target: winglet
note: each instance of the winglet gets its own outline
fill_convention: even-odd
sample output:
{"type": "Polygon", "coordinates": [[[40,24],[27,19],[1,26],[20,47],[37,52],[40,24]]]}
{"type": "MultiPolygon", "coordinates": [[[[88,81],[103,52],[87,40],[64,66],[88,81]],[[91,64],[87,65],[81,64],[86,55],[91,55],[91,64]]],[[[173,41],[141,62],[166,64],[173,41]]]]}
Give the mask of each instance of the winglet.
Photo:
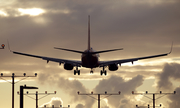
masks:
{"type": "Polygon", "coordinates": [[[11,48],[10,50],[10,45],[8,40],[7,39],[8,47],[9,51],[12,52],[11,48]]]}
{"type": "Polygon", "coordinates": [[[172,42],[171,49],[169,53],[168,53],[169,55],[172,51],[173,45],[173,40],[172,42]]]}

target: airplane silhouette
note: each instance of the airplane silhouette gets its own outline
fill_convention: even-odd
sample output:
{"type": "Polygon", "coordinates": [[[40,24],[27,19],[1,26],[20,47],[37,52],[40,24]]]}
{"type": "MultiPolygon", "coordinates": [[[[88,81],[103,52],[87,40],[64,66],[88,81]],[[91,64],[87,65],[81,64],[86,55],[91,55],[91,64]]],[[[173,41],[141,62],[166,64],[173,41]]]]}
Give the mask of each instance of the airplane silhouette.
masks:
{"type": "Polygon", "coordinates": [[[72,50],[70,49],[60,48],[54,47],[54,49],[56,49],[68,51],[82,54],[81,59],[81,61],[70,60],[64,59],[54,58],[42,56],[27,54],[28,53],[24,53],[13,51],[10,52],[14,52],[12,53],[17,54],[27,56],[38,58],[40,58],[47,61],[47,64],[50,61],[56,62],[60,64],[63,63],[64,65],[64,69],[69,70],[73,70],[74,67],[76,67],[75,71],[74,69],[74,74],[75,76],[77,72],[79,76],[80,74],[80,70],[78,70],[78,67],[82,67],[89,68],[91,69],[90,73],[93,73],[93,68],[102,67],[104,67],[103,68],[100,73],[101,76],[104,72],[105,76],[107,74],[107,70],[106,72],[105,67],[109,67],[107,68],[111,71],[116,71],[118,68],[118,64],[120,65],[124,63],[131,62],[137,61],[139,60],[153,58],[157,57],[166,56],[172,52],[172,47],[171,45],[171,49],[169,53],[160,54],[156,55],[142,57],[126,59],[117,60],[107,61],[100,61],[98,60],[99,56],[99,53],[111,52],[112,51],[123,50],[123,48],[117,49],[105,50],[101,51],[97,51],[93,50],[94,49],[90,47],[90,16],[88,16],[88,46],[87,50],[83,51],[72,50]]]}

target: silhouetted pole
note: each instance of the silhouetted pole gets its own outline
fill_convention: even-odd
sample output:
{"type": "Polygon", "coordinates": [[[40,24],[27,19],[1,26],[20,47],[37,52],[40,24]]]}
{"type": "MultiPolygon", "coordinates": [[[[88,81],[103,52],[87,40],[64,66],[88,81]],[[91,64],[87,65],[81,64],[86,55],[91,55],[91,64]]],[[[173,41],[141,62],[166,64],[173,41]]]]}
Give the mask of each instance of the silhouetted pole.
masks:
{"type": "Polygon", "coordinates": [[[53,92],[55,93],[47,93],[47,91],[44,92],[46,93],[38,93],[38,92],[37,90],[35,94],[33,93],[29,93],[27,90],[27,94],[23,94],[25,95],[32,99],[36,100],[36,108],[38,108],[38,100],[39,100],[47,96],[52,94],[56,94],[56,91],[53,92]],[[37,97],[35,98],[34,98],[27,95],[35,95],[37,97]],[[41,97],[38,99],[38,95],[44,95],[46,96],[41,97]]]}
{"type": "MultiPolygon", "coordinates": [[[[121,92],[120,91],[117,93],[113,93],[107,94],[106,90],[105,93],[106,94],[102,93],[97,93],[99,94],[91,92],[90,94],[82,93],[80,94],[79,90],[78,93],[77,91],[78,95],[89,95],[87,96],[91,95],[98,95],[98,100],[97,98],[98,102],[98,108],[100,108],[100,99],[101,101],[100,96],[101,95],[108,95],[105,97],[104,98],[108,97],[112,95],[120,95],[121,92]]],[[[91,97],[92,96],[90,96],[90,97],[91,97]]],[[[94,98],[94,97],[93,96],[93,98],[94,98]]]]}
{"type": "MultiPolygon", "coordinates": [[[[176,91],[173,92],[175,93],[162,93],[162,91],[160,91],[160,93],[148,93],[148,91],[145,92],[147,93],[134,93],[134,91],[132,91],[132,94],[137,95],[143,95],[147,98],[154,100],[153,101],[153,108],[157,107],[155,105],[155,100],[160,98],[166,95],[171,94],[176,94],[176,91]],[[153,94],[153,99],[146,96],[145,95],[152,95],[153,94]],[[163,96],[159,96],[158,98],[155,98],[155,95],[161,95],[163,96]]],[[[161,107],[161,104],[160,105],[161,107]]],[[[136,106],[137,106],[137,105],[136,104],[136,106]]],[[[149,108],[149,105],[148,106],[149,108]]]]}
{"type": "Polygon", "coordinates": [[[15,74],[13,72],[11,76],[4,76],[2,72],[0,78],[7,82],[11,83],[12,85],[12,108],[14,108],[14,88],[15,80],[14,82],[15,77],[27,77],[16,82],[17,83],[21,81],[22,80],[26,79],[28,77],[36,77],[37,75],[37,73],[35,73],[35,76],[26,76],[26,73],[24,73],[24,76],[15,76],[15,74]],[[12,83],[7,80],[6,80],[1,77],[11,77],[12,79],[12,83]]]}
{"type": "Polygon", "coordinates": [[[25,85],[24,86],[20,86],[20,108],[23,108],[23,94],[24,96],[23,90],[26,89],[39,89],[36,87],[29,87],[25,85]]]}

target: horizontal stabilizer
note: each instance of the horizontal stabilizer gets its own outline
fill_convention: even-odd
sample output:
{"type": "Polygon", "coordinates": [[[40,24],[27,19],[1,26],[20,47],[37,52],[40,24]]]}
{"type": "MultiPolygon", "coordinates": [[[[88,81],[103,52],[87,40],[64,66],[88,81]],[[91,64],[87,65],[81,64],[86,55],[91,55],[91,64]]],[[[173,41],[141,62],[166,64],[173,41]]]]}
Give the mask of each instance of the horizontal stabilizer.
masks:
{"type": "Polygon", "coordinates": [[[81,53],[81,54],[85,52],[75,50],[67,49],[54,47],[54,49],[56,49],[68,51],[79,53],[81,53]]]}
{"type": "Polygon", "coordinates": [[[123,50],[123,48],[119,48],[121,49],[117,49],[107,50],[100,51],[92,52],[92,54],[102,53],[107,52],[115,51],[119,50],[123,50]]]}

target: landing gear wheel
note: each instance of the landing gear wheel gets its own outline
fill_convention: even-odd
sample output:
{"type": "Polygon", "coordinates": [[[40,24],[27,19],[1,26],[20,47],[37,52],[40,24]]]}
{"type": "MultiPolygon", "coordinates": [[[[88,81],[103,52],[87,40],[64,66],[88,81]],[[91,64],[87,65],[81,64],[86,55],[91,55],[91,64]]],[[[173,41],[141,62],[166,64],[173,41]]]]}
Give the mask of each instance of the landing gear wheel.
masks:
{"type": "Polygon", "coordinates": [[[80,70],[79,69],[77,73],[78,73],[79,76],[80,74],[80,70]]]}
{"type": "Polygon", "coordinates": [[[93,71],[91,69],[90,74],[93,74],[93,71]]]}
{"type": "Polygon", "coordinates": [[[100,75],[102,76],[103,72],[101,69],[100,75]]]}
{"type": "Polygon", "coordinates": [[[76,70],[74,70],[74,75],[76,75],[76,70]]]}

